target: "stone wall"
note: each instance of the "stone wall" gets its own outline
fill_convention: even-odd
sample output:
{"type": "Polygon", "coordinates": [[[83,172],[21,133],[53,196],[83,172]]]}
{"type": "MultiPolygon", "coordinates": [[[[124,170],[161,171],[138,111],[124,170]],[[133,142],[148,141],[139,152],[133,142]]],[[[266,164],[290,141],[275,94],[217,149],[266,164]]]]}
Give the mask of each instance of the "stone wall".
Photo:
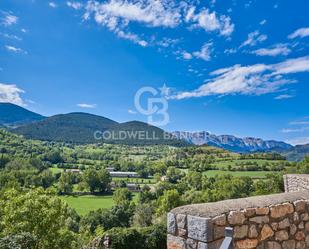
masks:
{"type": "Polygon", "coordinates": [[[303,174],[287,174],[289,175],[284,175],[284,178],[285,192],[295,192],[309,190],[309,175],[303,174]]]}
{"type": "Polygon", "coordinates": [[[215,249],[219,248],[225,236],[225,227],[232,227],[234,231],[233,238],[234,248],[241,249],[249,249],[253,248],[266,249],[302,249],[309,248],[309,191],[289,193],[222,201],[214,203],[200,204],[185,206],[177,208],[168,213],[168,249],[215,249]]]}

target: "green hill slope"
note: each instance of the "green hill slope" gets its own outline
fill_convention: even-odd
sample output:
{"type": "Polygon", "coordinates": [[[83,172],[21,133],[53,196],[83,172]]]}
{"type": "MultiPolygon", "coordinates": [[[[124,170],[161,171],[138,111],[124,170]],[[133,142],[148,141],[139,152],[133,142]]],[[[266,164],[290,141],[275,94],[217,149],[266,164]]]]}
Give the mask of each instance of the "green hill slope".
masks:
{"type": "Polygon", "coordinates": [[[24,136],[28,138],[47,141],[68,142],[83,144],[92,143],[108,143],[134,145],[157,145],[162,144],[179,146],[187,144],[186,143],[170,137],[166,137],[166,133],[161,129],[142,122],[135,121],[123,123],[121,124],[107,118],[85,113],[71,113],[69,114],[57,115],[38,122],[22,126],[12,130],[13,132],[24,136]]]}
{"type": "Polygon", "coordinates": [[[0,127],[3,126],[17,126],[30,123],[32,122],[41,120],[45,118],[44,116],[38,114],[25,109],[19,106],[9,103],[0,103],[0,127]]]}
{"type": "Polygon", "coordinates": [[[75,143],[91,143],[95,142],[94,136],[94,132],[99,131],[104,131],[117,124],[115,121],[102,117],[95,115],[84,113],[71,113],[69,114],[64,114],[53,116],[44,120],[34,123],[29,124],[15,129],[12,131],[18,134],[23,135],[27,138],[50,141],[72,142],[75,143]]]}
{"type": "Polygon", "coordinates": [[[285,156],[290,161],[302,161],[305,157],[305,156],[309,154],[309,144],[305,144],[307,145],[296,145],[296,146],[292,148],[287,151],[280,153],[285,156]]]}

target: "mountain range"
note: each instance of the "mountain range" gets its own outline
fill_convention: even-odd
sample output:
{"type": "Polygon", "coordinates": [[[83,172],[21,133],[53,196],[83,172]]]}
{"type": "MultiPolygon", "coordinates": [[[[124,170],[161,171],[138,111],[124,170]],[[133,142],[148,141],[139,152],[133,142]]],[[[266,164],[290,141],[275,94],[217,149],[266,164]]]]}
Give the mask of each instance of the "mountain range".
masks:
{"type": "Polygon", "coordinates": [[[189,143],[196,145],[202,145],[206,144],[212,146],[219,147],[228,150],[236,152],[245,152],[270,151],[281,150],[285,151],[293,147],[293,146],[284,142],[271,140],[266,141],[259,138],[248,137],[242,138],[236,137],[232,135],[216,135],[205,131],[195,132],[186,132],[176,131],[172,133],[175,137],[179,139],[183,139],[189,143]]]}
{"type": "Polygon", "coordinates": [[[87,113],[77,113],[61,114],[48,117],[43,116],[16,105],[8,103],[0,103],[0,127],[5,127],[14,133],[22,135],[27,138],[50,141],[78,143],[83,144],[100,142],[133,145],[149,145],[160,144],[177,146],[200,145],[206,144],[239,153],[262,152],[277,152],[287,156],[288,159],[295,160],[301,160],[305,155],[309,153],[309,145],[303,145],[293,146],[284,142],[272,140],[265,140],[258,138],[249,137],[241,138],[230,135],[216,135],[205,131],[197,132],[187,132],[177,131],[168,133],[159,128],[140,121],[132,121],[121,123],[115,121],[104,117],[87,113]]]}

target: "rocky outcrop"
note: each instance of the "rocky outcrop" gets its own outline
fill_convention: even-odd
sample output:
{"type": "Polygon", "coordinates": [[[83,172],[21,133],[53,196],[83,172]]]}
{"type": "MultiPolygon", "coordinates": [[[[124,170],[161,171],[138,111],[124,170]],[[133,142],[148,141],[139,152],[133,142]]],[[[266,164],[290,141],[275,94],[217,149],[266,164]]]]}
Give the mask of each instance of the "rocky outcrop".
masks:
{"type": "Polygon", "coordinates": [[[233,240],[234,248],[239,249],[249,249],[253,248],[266,249],[292,249],[309,248],[309,191],[303,192],[288,193],[223,201],[214,203],[191,205],[177,208],[171,211],[168,215],[168,249],[215,249],[219,248],[225,236],[225,227],[233,227],[233,240]]]}
{"type": "Polygon", "coordinates": [[[248,137],[244,138],[240,138],[230,135],[216,135],[205,131],[197,132],[184,132],[176,131],[172,133],[175,137],[179,139],[183,139],[188,142],[192,144],[199,145],[203,145],[205,144],[225,149],[236,152],[247,152],[270,151],[277,150],[281,151],[287,150],[293,147],[293,146],[283,142],[271,140],[266,141],[259,138],[248,137]]]}

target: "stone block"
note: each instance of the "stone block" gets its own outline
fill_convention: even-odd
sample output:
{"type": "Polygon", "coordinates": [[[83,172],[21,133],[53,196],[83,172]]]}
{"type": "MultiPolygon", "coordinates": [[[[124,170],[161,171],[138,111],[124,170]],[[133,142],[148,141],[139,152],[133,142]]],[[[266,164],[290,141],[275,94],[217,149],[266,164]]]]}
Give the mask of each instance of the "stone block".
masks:
{"type": "Polygon", "coordinates": [[[282,249],[281,245],[277,242],[273,241],[270,241],[266,243],[266,249],[282,249]]]}
{"type": "Polygon", "coordinates": [[[245,218],[244,212],[240,211],[231,211],[228,216],[228,220],[229,224],[234,225],[240,225],[244,224],[245,220],[246,222],[246,216],[245,218]]]}
{"type": "Polygon", "coordinates": [[[241,239],[245,238],[248,234],[248,225],[244,225],[240,226],[235,226],[234,229],[234,236],[232,236],[236,239],[241,239]]]}
{"type": "Polygon", "coordinates": [[[287,231],[283,230],[276,232],[275,235],[275,239],[278,241],[284,241],[289,239],[289,235],[287,231]]]}
{"type": "Polygon", "coordinates": [[[285,218],[285,219],[279,222],[278,224],[278,228],[280,229],[284,229],[290,226],[290,222],[288,218],[285,218]]]}
{"type": "Polygon", "coordinates": [[[300,222],[298,226],[299,229],[304,229],[305,227],[304,222],[300,222]]]}
{"type": "Polygon", "coordinates": [[[294,212],[294,206],[290,203],[286,203],[277,205],[271,207],[270,212],[270,216],[273,218],[284,218],[286,215],[291,214],[294,212]]]}
{"type": "Polygon", "coordinates": [[[182,238],[178,237],[168,234],[167,239],[167,249],[186,249],[186,240],[182,238]]]}
{"type": "Polygon", "coordinates": [[[225,236],[225,227],[223,226],[214,226],[214,231],[213,229],[214,233],[213,232],[214,236],[214,240],[221,239],[219,238],[224,238],[225,236]]]}
{"type": "Polygon", "coordinates": [[[196,249],[197,245],[197,241],[196,241],[192,239],[187,239],[186,244],[186,249],[196,249]]]}
{"type": "Polygon", "coordinates": [[[287,240],[289,241],[284,241],[282,244],[282,249],[295,249],[295,244],[296,244],[295,240],[287,240]]]}
{"type": "Polygon", "coordinates": [[[177,222],[177,227],[182,229],[186,229],[187,221],[186,217],[187,217],[186,215],[182,214],[177,214],[176,218],[177,222]]]}
{"type": "Polygon", "coordinates": [[[268,223],[269,223],[269,217],[267,216],[258,216],[256,217],[250,218],[249,221],[252,222],[259,224],[268,223]]]}
{"type": "Polygon", "coordinates": [[[305,240],[305,235],[303,231],[298,231],[295,235],[295,239],[299,241],[301,241],[305,240]]]}
{"type": "Polygon", "coordinates": [[[187,230],[185,229],[178,229],[178,236],[185,237],[187,236],[187,230]]]}
{"type": "Polygon", "coordinates": [[[254,208],[248,208],[244,210],[244,212],[245,216],[251,218],[249,217],[253,217],[256,213],[256,209],[254,208]]]}
{"type": "Polygon", "coordinates": [[[251,238],[257,238],[258,237],[258,233],[257,229],[255,225],[251,225],[248,232],[248,237],[251,238]]]}
{"type": "Polygon", "coordinates": [[[262,229],[261,232],[261,241],[265,240],[273,236],[274,234],[274,233],[271,227],[267,224],[265,224],[262,229]]]}
{"type": "Polygon", "coordinates": [[[306,201],[302,200],[297,200],[299,201],[296,201],[293,203],[295,207],[295,211],[298,212],[304,212],[306,208],[306,201]]]}
{"type": "Polygon", "coordinates": [[[296,233],[297,229],[296,225],[294,224],[293,223],[290,227],[290,234],[293,235],[296,233]]]}
{"type": "Polygon", "coordinates": [[[268,215],[269,213],[269,207],[258,207],[260,208],[256,208],[256,215],[268,215]]]}
{"type": "Polygon", "coordinates": [[[303,221],[309,221],[309,217],[308,213],[304,213],[300,215],[300,220],[303,221]]]}
{"type": "Polygon", "coordinates": [[[187,218],[187,225],[188,237],[202,242],[208,242],[213,240],[213,224],[211,219],[199,217],[188,215],[187,218]]]}
{"type": "Polygon", "coordinates": [[[306,249],[306,245],[305,242],[301,241],[300,241],[296,243],[296,249],[306,249]]]}
{"type": "Polygon", "coordinates": [[[168,213],[167,216],[167,232],[170,234],[175,235],[176,233],[176,219],[175,214],[171,213],[168,213]]]}
{"type": "Polygon", "coordinates": [[[222,226],[226,226],[226,216],[224,213],[223,215],[217,216],[213,218],[213,221],[215,225],[222,226]]]}
{"type": "Polygon", "coordinates": [[[206,243],[202,242],[198,242],[198,246],[197,249],[216,249],[220,248],[221,245],[223,241],[223,239],[219,239],[221,240],[217,240],[212,242],[206,243]]]}
{"type": "Polygon", "coordinates": [[[245,240],[240,240],[236,242],[236,249],[251,249],[256,248],[258,244],[258,240],[256,239],[243,239],[245,240]]]}

